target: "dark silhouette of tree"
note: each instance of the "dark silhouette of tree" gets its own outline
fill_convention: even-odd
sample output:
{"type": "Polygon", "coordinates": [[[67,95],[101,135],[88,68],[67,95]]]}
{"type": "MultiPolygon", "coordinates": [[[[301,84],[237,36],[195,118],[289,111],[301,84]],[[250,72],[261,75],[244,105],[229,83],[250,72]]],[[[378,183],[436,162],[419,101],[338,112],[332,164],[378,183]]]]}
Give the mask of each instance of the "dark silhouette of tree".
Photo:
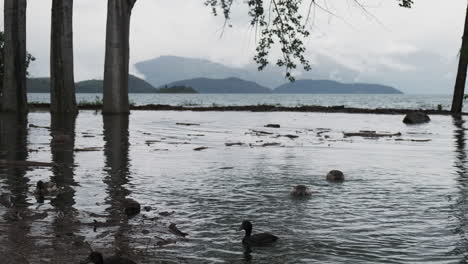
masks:
{"type": "Polygon", "coordinates": [[[66,113],[78,113],[75,94],[73,47],[73,0],[53,0],[52,5],[51,40],[51,89],[50,93],[51,97],[51,112],[66,113]]]}
{"type": "Polygon", "coordinates": [[[5,112],[16,112],[27,113],[26,71],[26,63],[27,59],[26,44],[26,0],[4,0],[4,36],[3,59],[4,66],[3,73],[3,86],[0,97],[0,111],[5,112]]]}
{"type": "Polygon", "coordinates": [[[108,0],[108,6],[106,36],[106,48],[105,59],[104,82],[103,107],[103,113],[129,113],[128,85],[129,71],[129,33],[131,13],[136,0],[108,0]]]}
{"type": "Polygon", "coordinates": [[[468,8],[465,20],[464,31],[462,39],[462,43],[460,51],[458,68],[455,85],[451,110],[452,114],[461,114],[463,105],[467,70],[468,64],[468,8]]]}

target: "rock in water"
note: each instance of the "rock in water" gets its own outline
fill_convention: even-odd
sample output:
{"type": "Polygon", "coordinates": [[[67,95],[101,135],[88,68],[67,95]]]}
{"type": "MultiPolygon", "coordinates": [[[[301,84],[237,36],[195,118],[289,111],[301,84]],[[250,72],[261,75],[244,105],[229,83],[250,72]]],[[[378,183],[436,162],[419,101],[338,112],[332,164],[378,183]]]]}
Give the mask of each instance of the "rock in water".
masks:
{"type": "Polygon", "coordinates": [[[140,213],[141,207],[139,203],[132,199],[128,198],[124,200],[123,204],[125,212],[129,217],[134,216],[140,213]]]}
{"type": "Polygon", "coordinates": [[[342,172],[338,170],[331,170],[327,175],[326,177],[327,181],[337,182],[341,182],[344,181],[344,176],[343,172],[342,172]]]}
{"type": "Polygon", "coordinates": [[[428,115],[426,113],[422,112],[410,112],[404,117],[403,122],[406,124],[420,124],[425,123],[430,121],[430,119],[428,115]]]}
{"type": "Polygon", "coordinates": [[[278,128],[282,127],[278,124],[268,124],[263,127],[274,128],[278,128]]]}

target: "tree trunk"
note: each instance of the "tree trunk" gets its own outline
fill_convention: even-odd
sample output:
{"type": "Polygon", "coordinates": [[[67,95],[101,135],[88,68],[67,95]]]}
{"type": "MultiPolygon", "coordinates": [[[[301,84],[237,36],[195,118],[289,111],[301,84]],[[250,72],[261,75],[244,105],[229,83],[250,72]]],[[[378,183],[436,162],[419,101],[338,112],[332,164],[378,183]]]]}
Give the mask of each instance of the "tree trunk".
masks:
{"type": "Polygon", "coordinates": [[[27,107],[26,74],[26,7],[27,5],[26,0],[4,0],[4,35],[5,39],[4,48],[4,66],[3,89],[0,100],[0,108],[2,112],[12,112],[27,113],[27,107]]]}
{"type": "Polygon", "coordinates": [[[462,39],[462,43],[460,52],[460,56],[457,75],[456,80],[453,97],[451,112],[454,114],[460,114],[462,111],[466,78],[468,63],[468,8],[465,20],[464,33],[462,39]]]}
{"type": "Polygon", "coordinates": [[[129,62],[129,33],[131,12],[136,0],[108,0],[108,10],[106,36],[106,47],[105,60],[104,83],[103,106],[103,113],[129,113],[128,86],[129,62]]]}
{"type": "Polygon", "coordinates": [[[51,97],[51,112],[60,113],[78,113],[75,94],[74,70],[73,47],[73,0],[53,0],[52,5],[51,41],[51,89],[50,93],[51,97]]]}

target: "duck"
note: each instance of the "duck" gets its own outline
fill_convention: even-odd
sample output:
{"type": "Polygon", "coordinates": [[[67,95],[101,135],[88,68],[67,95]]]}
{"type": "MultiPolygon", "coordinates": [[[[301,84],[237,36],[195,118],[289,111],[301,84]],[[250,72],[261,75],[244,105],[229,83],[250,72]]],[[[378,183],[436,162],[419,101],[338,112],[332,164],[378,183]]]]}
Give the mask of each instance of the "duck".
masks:
{"type": "Polygon", "coordinates": [[[330,170],[326,176],[327,181],[332,182],[343,182],[345,179],[344,173],[342,171],[338,170],[330,170]]]}
{"type": "Polygon", "coordinates": [[[307,186],[303,185],[295,185],[290,193],[291,196],[296,197],[307,197],[311,195],[311,193],[308,188],[307,186]]]}
{"type": "Polygon", "coordinates": [[[93,251],[84,262],[81,262],[81,264],[91,263],[98,264],[137,264],[137,263],[129,259],[124,257],[114,256],[106,258],[104,258],[102,254],[100,252],[94,251],[93,251]]]}
{"type": "Polygon", "coordinates": [[[252,235],[252,224],[249,220],[244,220],[241,225],[240,230],[245,230],[245,235],[243,239],[242,240],[243,245],[246,246],[250,247],[252,246],[256,247],[263,246],[267,246],[272,244],[279,239],[278,238],[278,237],[269,233],[261,233],[252,235]]]}
{"type": "Polygon", "coordinates": [[[40,180],[39,180],[36,185],[35,195],[36,194],[40,196],[50,195],[58,191],[57,185],[55,183],[51,182],[44,182],[40,180]]]}

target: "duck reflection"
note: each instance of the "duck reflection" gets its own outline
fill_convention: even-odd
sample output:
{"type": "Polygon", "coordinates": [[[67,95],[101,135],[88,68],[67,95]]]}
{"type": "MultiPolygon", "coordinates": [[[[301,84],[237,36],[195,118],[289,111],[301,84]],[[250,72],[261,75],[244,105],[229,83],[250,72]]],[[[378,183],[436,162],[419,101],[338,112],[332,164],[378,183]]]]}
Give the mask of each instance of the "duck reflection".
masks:
{"type": "MultiPolygon", "coordinates": [[[[467,236],[468,232],[468,188],[467,159],[466,148],[465,129],[464,125],[465,121],[460,117],[453,117],[453,123],[455,127],[454,133],[456,157],[454,166],[458,175],[457,179],[459,192],[454,205],[454,209],[455,216],[458,221],[455,231],[460,237],[460,241],[453,253],[457,255],[464,255],[468,250],[468,240],[467,236]]],[[[464,258],[461,263],[466,263],[464,258]]]]}
{"type": "MultiPolygon", "coordinates": [[[[26,167],[5,166],[7,167],[0,167],[0,189],[2,204],[0,208],[3,218],[7,221],[0,224],[0,239],[2,246],[2,262],[7,263],[22,263],[27,256],[20,256],[16,253],[22,248],[29,245],[31,240],[28,236],[31,224],[23,220],[28,211],[27,207],[30,205],[27,200],[28,186],[28,180],[25,176],[27,171],[26,167]],[[7,248],[4,252],[3,247],[7,248]]],[[[8,114],[0,113],[0,159],[12,161],[24,161],[28,158],[27,139],[27,115],[8,114]]]]}
{"type": "Polygon", "coordinates": [[[119,229],[115,235],[115,244],[122,253],[127,253],[129,250],[129,243],[127,235],[130,228],[128,221],[123,209],[126,197],[131,192],[125,188],[129,181],[129,115],[103,115],[105,149],[104,149],[106,168],[106,175],[105,182],[107,185],[107,192],[109,196],[106,202],[110,205],[107,211],[109,212],[110,222],[119,224],[119,229]]]}

